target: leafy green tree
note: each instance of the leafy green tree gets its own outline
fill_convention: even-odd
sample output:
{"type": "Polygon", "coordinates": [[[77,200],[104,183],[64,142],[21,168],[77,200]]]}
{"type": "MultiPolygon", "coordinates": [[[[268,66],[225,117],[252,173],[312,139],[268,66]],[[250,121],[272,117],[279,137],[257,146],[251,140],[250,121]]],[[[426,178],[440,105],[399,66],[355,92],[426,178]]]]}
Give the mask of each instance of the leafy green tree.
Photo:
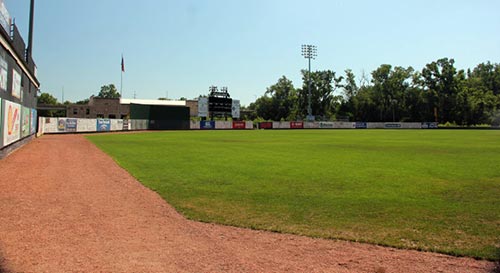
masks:
{"type": "Polygon", "coordinates": [[[458,116],[455,115],[457,94],[459,90],[459,83],[456,78],[457,74],[453,59],[443,58],[429,64],[422,70],[422,82],[427,94],[428,104],[430,112],[434,112],[435,107],[437,110],[439,123],[454,122],[458,116]]]}
{"type": "Polygon", "coordinates": [[[38,104],[55,105],[59,104],[58,103],[57,98],[56,98],[50,94],[44,92],[39,95],[37,99],[38,104]]]}
{"type": "Polygon", "coordinates": [[[402,118],[402,113],[404,112],[405,96],[410,86],[409,80],[411,79],[414,71],[412,67],[407,68],[399,67],[395,67],[393,70],[391,65],[385,64],[372,72],[372,79],[374,95],[374,101],[378,106],[379,121],[400,121],[402,118]]]}
{"type": "MultiPolygon", "coordinates": [[[[45,93],[42,93],[38,96],[37,101],[38,106],[44,105],[53,106],[63,106],[63,104],[59,103],[55,97],[48,93],[43,92],[45,93]]],[[[38,110],[38,116],[45,117],[62,117],[66,116],[66,110],[45,110],[42,109],[38,110]]]]}
{"type": "Polygon", "coordinates": [[[272,98],[265,95],[256,100],[256,101],[249,106],[251,110],[254,110],[257,116],[265,120],[272,120],[273,118],[274,112],[273,114],[272,98]]]}
{"type": "Polygon", "coordinates": [[[340,96],[335,96],[334,94],[337,89],[343,87],[342,83],[343,77],[341,76],[337,77],[335,72],[330,70],[311,72],[310,76],[307,70],[302,70],[303,78],[303,88],[298,90],[298,115],[304,118],[307,114],[309,76],[311,77],[311,102],[312,114],[318,118],[325,120],[333,118],[335,114],[337,106],[341,98],[340,96]]]}
{"type": "Polygon", "coordinates": [[[89,99],[86,99],[78,101],[74,104],[82,105],[86,105],[88,104],[90,100],[89,99]]]}
{"type": "Polygon", "coordinates": [[[117,90],[114,84],[109,84],[107,85],[103,85],[98,95],[96,96],[99,98],[120,98],[121,96],[121,95],[117,90]]]}
{"type": "Polygon", "coordinates": [[[284,76],[282,76],[277,83],[267,88],[266,95],[269,95],[271,99],[271,106],[269,114],[267,119],[278,120],[290,120],[295,119],[296,111],[296,106],[297,96],[295,87],[293,85],[292,81],[288,79],[284,76]]]}
{"type": "Polygon", "coordinates": [[[340,106],[338,107],[337,114],[343,116],[349,117],[350,120],[354,120],[357,115],[359,104],[359,102],[357,98],[357,94],[359,89],[356,83],[356,79],[354,73],[349,69],[345,70],[346,75],[345,79],[345,83],[343,86],[343,96],[341,100],[340,106]]]}

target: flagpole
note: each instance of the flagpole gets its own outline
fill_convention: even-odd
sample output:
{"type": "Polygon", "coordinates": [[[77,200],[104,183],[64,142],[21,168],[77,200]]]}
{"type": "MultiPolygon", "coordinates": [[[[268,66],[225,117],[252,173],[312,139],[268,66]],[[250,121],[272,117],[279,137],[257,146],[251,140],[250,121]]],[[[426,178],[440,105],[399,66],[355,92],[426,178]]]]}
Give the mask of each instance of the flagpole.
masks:
{"type": "Polygon", "coordinates": [[[124,62],[123,55],[122,53],[121,68],[121,76],[120,91],[120,97],[124,98],[123,97],[123,80],[124,66],[124,62]]]}

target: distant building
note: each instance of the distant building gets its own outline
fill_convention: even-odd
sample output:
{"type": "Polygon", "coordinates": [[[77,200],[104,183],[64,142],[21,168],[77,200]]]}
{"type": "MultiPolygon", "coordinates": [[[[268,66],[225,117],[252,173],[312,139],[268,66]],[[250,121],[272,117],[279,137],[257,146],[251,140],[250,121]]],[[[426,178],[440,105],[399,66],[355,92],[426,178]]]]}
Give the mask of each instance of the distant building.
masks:
{"type": "Polygon", "coordinates": [[[88,104],[72,104],[67,106],[67,117],[72,118],[99,118],[122,119],[126,119],[131,118],[131,105],[158,106],[185,107],[189,107],[189,112],[191,117],[196,117],[198,114],[198,103],[194,100],[156,100],[136,99],[100,98],[92,96],[89,100],[88,104]]]}

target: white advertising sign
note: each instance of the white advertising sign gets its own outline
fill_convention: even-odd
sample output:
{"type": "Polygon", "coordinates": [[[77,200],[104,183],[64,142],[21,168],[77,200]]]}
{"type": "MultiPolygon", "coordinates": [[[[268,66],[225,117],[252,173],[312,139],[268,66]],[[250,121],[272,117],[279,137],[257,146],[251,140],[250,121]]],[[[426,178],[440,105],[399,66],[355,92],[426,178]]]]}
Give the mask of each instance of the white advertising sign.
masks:
{"type": "Polygon", "coordinates": [[[5,92],[7,91],[8,71],[8,65],[6,61],[3,56],[0,55],[0,90],[5,92]]]}
{"type": "Polygon", "coordinates": [[[16,97],[20,99],[21,99],[21,76],[20,74],[17,70],[13,69],[13,75],[12,92],[12,96],[16,97]]]}
{"type": "Polygon", "coordinates": [[[232,100],[232,117],[235,118],[240,118],[240,101],[238,100],[232,100]]]}
{"type": "Polygon", "coordinates": [[[204,97],[200,97],[198,100],[198,116],[201,117],[207,117],[208,115],[208,98],[204,97]]]}
{"type": "Polygon", "coordinates": [[[15,103],[5,100],[3,112],[4,120],[3,124],[4,142],[5,146],[10,144],[20,139],[21,127],[21,107],[19,104],[15,103]]]}

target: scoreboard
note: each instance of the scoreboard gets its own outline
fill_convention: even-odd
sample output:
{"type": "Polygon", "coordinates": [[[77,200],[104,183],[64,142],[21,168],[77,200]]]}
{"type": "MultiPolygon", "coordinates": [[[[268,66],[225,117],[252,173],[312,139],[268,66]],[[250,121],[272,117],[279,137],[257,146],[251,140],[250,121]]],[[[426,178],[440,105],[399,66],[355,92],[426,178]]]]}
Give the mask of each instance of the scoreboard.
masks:
{"type": "Polygon", "coordinates": [[[219,113],[225,113],[230,114],[232,111],[232,99],[230,98],[213,97],[209,97],[209,110],[210,112],[219,113]]]}

